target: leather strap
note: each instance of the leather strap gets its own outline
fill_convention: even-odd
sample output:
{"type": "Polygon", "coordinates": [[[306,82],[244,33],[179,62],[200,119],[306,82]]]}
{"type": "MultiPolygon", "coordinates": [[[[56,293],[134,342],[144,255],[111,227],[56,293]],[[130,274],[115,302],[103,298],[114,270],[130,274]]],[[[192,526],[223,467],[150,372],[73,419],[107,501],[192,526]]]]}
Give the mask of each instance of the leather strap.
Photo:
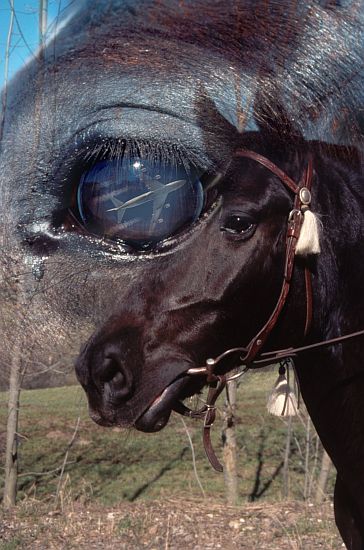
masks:
{"type": "Polygon", "coordinates": [[[216,471],[221,472],[223,471],[223,467],[217,457],[213,448],[211,440],[211,430],[216,418],[216,406],[215,404],[217,399],[226,386],[226,375],[221,376],[214,376],[214,381],[210,381],[206,404],[201,409],[194,411],[185,406],[182,402],[179,401],[175,403],[173,410],[184,416],[187,416],[193,418],[204,418],[203,433],[203,443],[206,455],[210,463],[216,471]]]}
{"type": "MultiPolygon", "coordinates": [[[[312,282],[312,278],[310,270],[305,266],[305,277],[306,299],[306,319],[304,331],[304,338],[306,338],[311,328],[313,316],[313,301],[312,282]]],[[[307,168],[304,186],[311,192],[313,173],[313,167],[312,156],[309,160],[307,168]]]]}
{"type": "Polygon", "coordinates": [[[245,157],[254,160],[264,166],[270,171],[276,175],[288,188],[296,194],[298,193],[299,189],[298,185],[282,170],[267,158],[253,151],[242,148],[237,151],[234,155],[236,157],[245,157]]]}
{"type": "Polygon", "coordinates": [[[261,353],[261,358],[254,361],[249,367],[252,368],[260,368],[265,365],[271,364],[282,359],[295,357],[299,353],[316,349],[323,348],[338,344],[350,339],[353,339],[364,336],[364,330],[360,330],[355,332],[329,339],[302,346],[295,348],[294,347],[261,353]]]}
{"type": "Polygon", "coordinates": [[[225,387],[226,385],[226,376],[219,376],[217,382],[210,384],[207,400],[207,410],[205,415],[203,431],[203,441],[205,452],[210,463],[216,471],[221,472],[223,471],[223,467],[217,458],[211,443],[211,427],[212,427],[216,417],[216,408],[215,404],[217,399],[225,387]]]}
{"type": "MultiPolygon", "coordinates": [[[[281,180],[289,189],[294,190],[295,194],[294,205],[289,217],[286,238],[286,248],[284,274],[282,286],[279,298],[273,311],[267,322],[247,346],[247,354],[242,360],[244,364],[249,365],[259,353],[276,324],[280,314],[285,304],[290,288],[290,284],[293,272],[294,265],[296,244],[299,237],[303,219],[302,209],[303,203],[300,196],[300,191],[304,186],[310,191],[313,172],[313,164],[311,155],[309,156],[308,163],[303,175],[300,180],[300,184],[297,186],[293,180],[273,163],[264,157],[254,152],[243,149],[237,152],[235,156],[244,157],[248,157],[258,162],[266,167],[281,179],[281,180]]],[[[305,334],[307,334],[311,324],[312,314],[312,288],[311,281],[307,282],[310,276],[305,269],[306,293],[306,303],[310,304],[306,308],[305,334]]]]}

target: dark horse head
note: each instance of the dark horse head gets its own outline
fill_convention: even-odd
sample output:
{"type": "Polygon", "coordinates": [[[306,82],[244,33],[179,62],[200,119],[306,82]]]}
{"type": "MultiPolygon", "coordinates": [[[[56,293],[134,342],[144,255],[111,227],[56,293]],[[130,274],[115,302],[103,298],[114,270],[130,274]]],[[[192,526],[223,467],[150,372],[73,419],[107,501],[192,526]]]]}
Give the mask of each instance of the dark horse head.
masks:
{"type": "MultiPolygon", "coordinates": [[[[247,345],[265,324],[275,308],[286,272],[287,224],[295,204],[295,193],[283,180],[299,185],[312,162],[312,209],[322,225],[320,254],[307,254],[295,260],[290,291],[264,349],[286,348],[343,335],[364,327],[363,281],[364,275],[364,188],[361,161],[363,27],[361,2],[251,0],[216,2],[207,0],[151,2],[81,0],[75,3],[52,39],[3,91],[4,111],[0,123],[1,297],[2,366],[6,368],[19,346],[30,363],[70,356],[83,345],[75,370],[87,394],[92,418],[104,425],[133,426],[142,431],[160,430],[183,399],[201,390],[206,382],[206,374],[191,376],[190,372],[230,348],[247,345]],[[307,313],[305,274],[308,270],[312,281],[313,317],[309,333],[304,337],[307,313]],[[237,155],[243,149],[254,153],[250,158],[237,155]]],[[[322,440],[338,470],[335,500],[337,523],[349,549],[364,548],[364,457],[363,342],[358,340],[300,355],[295,362],[303,397],[322,440]]],[[[220,375],[235,365],[232,358],[218,365],[220,375]]]]}
{"type": "MultiPolygon", "coordinates": [[[[138,249],[137,243],[132,244],[133,270],[138,270],[138,277],[123,285],[123,298],[105,323],[88,341],[77,363],[77,374],[88,395],[92,417],[100,423],[132,426],[145,431],[156,431],[165,425],[177,401],[198,391],[205,384],[205,378],[192,379],[186,374],[189,369],[204,365],[207,358],[248,342],[269,316],[279,295],[284,269],[287,218],[293,207],[293,194],[266,168],[249,159],[233,158],[222,176],[204,174],[199,180],[204,200],[200,217],[161,242],[150,244],[151,250],[138,249]]],[[[306,148],[280,145],[276,138],[275,143],[256,132],[241,136],[237,142],[267,157],[298,182],[307,162],[306,148]]],[[[304,332],[305,315],[304,292],[301,298],[302,282],[297,274],[294,314],[288,304],[276,336],[282,345],[296,343],[304,332]]],[[[144,162],[139,155],[134,162],[144,162]]]]}

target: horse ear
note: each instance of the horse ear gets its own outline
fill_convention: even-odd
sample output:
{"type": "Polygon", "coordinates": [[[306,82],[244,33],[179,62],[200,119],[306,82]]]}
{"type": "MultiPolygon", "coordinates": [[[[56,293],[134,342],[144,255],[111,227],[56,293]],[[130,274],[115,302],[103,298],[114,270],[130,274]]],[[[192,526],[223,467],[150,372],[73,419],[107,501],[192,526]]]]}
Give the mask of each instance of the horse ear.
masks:
{"type": "Polygon", "coordinates": [[[272,98],[268,101],[258,96],[255,102],[254,109],[254,117],[258,127],[261,132],[266,138],[275,142],[275,143],[284,142],[285,145],[290,144],[296,147],[304,141],[303,136],[299,127],[289,115],[279,100],[272,98]]]}
{"type": "Polygon", "coordinates": [[[212,95],[203,83],[199,83],[194,103],[194,108],[197,124],[202,133],[202,137],[206,151],[216,151],[223,162],[229,160],[233,151],[235,150],[241,137],[237,127],[230,118],[228,106],[221,104],[214,100],[212,95]],[[226,150],[222,145],[226,145],[226,150]]]}

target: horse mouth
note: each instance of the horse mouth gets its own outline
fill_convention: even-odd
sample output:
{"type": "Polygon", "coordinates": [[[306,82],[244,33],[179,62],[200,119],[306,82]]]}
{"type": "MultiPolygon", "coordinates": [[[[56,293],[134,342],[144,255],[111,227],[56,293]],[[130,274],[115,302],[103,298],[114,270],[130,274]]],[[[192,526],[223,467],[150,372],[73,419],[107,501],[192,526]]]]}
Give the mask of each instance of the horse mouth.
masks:
{"type": "Polygon", "coordinates": [[[134,427],[138,430],[144,432],[155,432],[159,431],[165,427],[169,420],[172,410],[179,405],[182,399],[188,396],[191,392],[186,392],[186,388],[191,380],[188,375],[184,375],[176,379],[163,390],[153,401],[149,406],[135,422],[134,427]]]}

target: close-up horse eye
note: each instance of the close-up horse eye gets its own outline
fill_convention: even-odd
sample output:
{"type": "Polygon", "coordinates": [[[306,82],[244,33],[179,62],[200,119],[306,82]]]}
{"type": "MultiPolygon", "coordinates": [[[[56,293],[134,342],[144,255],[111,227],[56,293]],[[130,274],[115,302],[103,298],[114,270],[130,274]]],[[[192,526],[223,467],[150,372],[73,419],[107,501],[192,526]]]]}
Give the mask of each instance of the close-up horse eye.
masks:
{"type": "Polygon", "coordinates": [[[231,214],[226,218],[220,228],[221,230],[231,234],[245,236],[251,236],[257,226],[254,220],[251,216],[244,214],[231,214]]]}
{"type": "Polygon", "coordinates": [[[184,227],[196,221],[201,214],[204,204],[204,191],[200,176],[193,167],[186,167],[185,163],[151,158],[145,159],[135,154],[120,158],[99,160],[83,172],[78,183],[75,200],[74,213],[82,226],[89,233],[112,240],[124,242],[136,248],[148,247],[174,234],[184,227]]]}

